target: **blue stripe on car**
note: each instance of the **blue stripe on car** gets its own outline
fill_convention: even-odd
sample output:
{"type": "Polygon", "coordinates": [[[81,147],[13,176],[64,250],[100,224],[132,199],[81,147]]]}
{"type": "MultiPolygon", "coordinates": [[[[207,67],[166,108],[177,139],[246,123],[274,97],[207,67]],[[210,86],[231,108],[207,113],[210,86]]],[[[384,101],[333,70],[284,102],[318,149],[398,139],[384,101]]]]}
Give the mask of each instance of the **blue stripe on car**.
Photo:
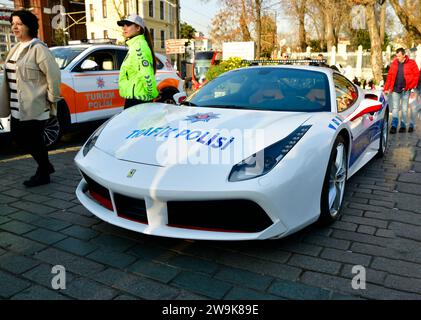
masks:
{"type": "Polygon", "coordinates": [[[365,131],[353,142],[350,159],[350,168],[364,152],[371,143],[380,137],[383,124],[384,120],[379,120],[365,131]]]}
{"type": "Polygon", "coordinates": [[[338,122],[337,119],[333,118],[335,119],[332,119],[332,123],[333,122],[337,125],[339,126],[340,124],[339,120],[338,122]]]}

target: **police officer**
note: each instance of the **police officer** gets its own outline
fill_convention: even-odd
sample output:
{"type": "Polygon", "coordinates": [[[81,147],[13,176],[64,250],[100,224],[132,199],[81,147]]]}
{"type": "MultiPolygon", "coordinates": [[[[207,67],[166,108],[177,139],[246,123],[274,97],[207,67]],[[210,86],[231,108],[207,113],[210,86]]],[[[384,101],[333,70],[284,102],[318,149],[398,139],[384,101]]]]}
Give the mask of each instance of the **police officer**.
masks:
{"type": "Polygon", "coordinates": [[[121,67],[119,78],[119,92],[120,96],[126,99],[124,109],[128,108],[138,104],[150,102],[158,96],[158,91],[155,78],[156,64],[152,41],[149,31],[141,17],[137,15],[133,14],[116,23],[122,27],[124,37],[128,39],[126,42],[129,48],[127,55],[121,67]]]}

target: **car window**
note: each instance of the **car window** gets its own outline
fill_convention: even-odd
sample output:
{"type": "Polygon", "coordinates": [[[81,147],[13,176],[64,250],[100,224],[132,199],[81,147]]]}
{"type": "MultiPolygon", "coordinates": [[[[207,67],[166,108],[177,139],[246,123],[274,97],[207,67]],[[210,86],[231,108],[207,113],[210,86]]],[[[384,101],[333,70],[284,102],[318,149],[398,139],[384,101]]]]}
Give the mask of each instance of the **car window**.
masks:
{"type": "Polygon", "coordinates": [[[284,111],[311,112],[330,111],[330,102],[329,83],[326,74],[316,71],[301,69],[270,67],[260,67],[256,68],[248,68],[240,69],[223,74],[208,83],[189,97],[187,101],[199,106],[208,107],[220,107],[259,110],[284,111]]]}
{"type": "Polygon", "coordinates": [[[60,69],[63,69],[67,67],[79,54],[83,52],[87,48],[76,47],[72,48],[64,47],[54,47],[56,48],[51,48],[51,52],[52,52],[57,63],[59,65],[60,69]]]}
{"type": "Polygon", "coordinates": [[[97,63],[98,67],[96,71],[109,71],[118,70],[117,59],[117,55],[115,51],[116,50],[97,50],[93,52],[92,52],[86,57],[75,67],[74,71],[78,72],[82,72],[83,70],[81,68],[82,63],[86,60],[91,60],[97,63]]]}
{"type": "Polygon", "coordinates": [[[233,77],[222,83],[215,87],[215,89],[213,92],[214,97],[216,98],[235,94],[239,92],[241,88],[241,84],[248,79],[242,74],[238,74],[233,77]]]}
{"type": "Polygon", "coordinates": [[[343,112],[349,109],[355,103],[358,98],[358,92],[354,84],[344,77],[335,73],[333,76],[335,87],[336,100],[337,104],[338,112],[343,112]]]}

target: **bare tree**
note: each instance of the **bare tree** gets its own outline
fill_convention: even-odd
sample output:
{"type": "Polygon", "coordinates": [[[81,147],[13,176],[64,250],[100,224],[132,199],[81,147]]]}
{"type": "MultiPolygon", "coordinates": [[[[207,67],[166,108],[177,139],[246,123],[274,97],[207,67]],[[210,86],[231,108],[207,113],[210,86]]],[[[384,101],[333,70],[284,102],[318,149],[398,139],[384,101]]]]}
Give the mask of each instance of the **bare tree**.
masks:
{"type": "Polygon", "coordinates": [[[308,0],[282,0],[280,1],[282,4],[286,15],[294,19],[297,19],[298,23],[298,40],[299,46],[303,52],[305,51],[307,46],[306,37],[307,39],[306,33],[305,18],[308,11],[308,6],[307,8],[308,0]]]}
{"type": "Polygon", "coordinates": [[[373,74],[375,83],[379,83],[382,79],[382,47],[380,41],[380,36],[378,22],[379,18],[376,14],[376,10],[377,0],[351,0],[353,4],[362,5],[365,7],[366,15],[366,20],[367,26],[369,33],[371,45],[371,61],[373,74]]]}
{"type": "Polygon", "coordinates": [[[380,22],[379,26],[380,40],[381,45],[383,46],[385,39],[385,33],[386,15],[386,10],[387,4],[385,0],[382,0],[380,4],[381,5],[380,12],[380,22]]]}
{"type": "Polygon", "coordinates": [[[261,48],[261,52],[262,56],[268,57],[270,58],[275,48],[277,41],[276,26],[276,22],[274,18],[272,16],[268,15],[263,15],[262,17],[261,48]]]}
{"type": "Polygon", "coordinates": [[[420,15],[421,7],[421,0],[411,1],[405,1],[405,5],[401,5],[398,0],[390,0],[390,3],[394,9],[402,24],[405,28],[411,35],[414,39],[421,40],[421,13],[420,15]]]}
{"type": "Polygon", "coordinates": [[[261,55],[261,5],[263,0],[254,0],[255,2],[255,19],[256,39],[256,55],[257,59],[259,59],[261,55]]]}
{"type": "Polygon", "coordinates": [[[256,56],[259,58],[261,54],[262,12],[262,5],[265,0],[221,0],[223,7],[214,18],[212,21],[213,28],[212,26],[211,36],[214,41],[218,42],[239,40],[246,41],[255,40],[256,44],[256,56]],[[254,35],[252,35],[252,30],[250,26],[254,27],[254,35]]]}
{"type": "Polygon", "coordinates": [[[246,9],[246,0],[241,0],[241,7],[240,26],[243,37],[243,41],[250,41],[251,39],[250,31],[248,27],[248,21],[249,23],[248,15],[246,9]]]}
{"type": "Polygon", "coordinates": [[[328,51],[330,51],[333,46],[335,45],[334,26],[333,24],[334,22],[332,13],[336,6],[335,1],[331,0],[314,0],[314,1],[318,6],[323,16],[324,23],[325,27],[325,37],[328,51]]]}
{"type": "Polygon", "coordinates": [[[320,48],[322,48],[326,47],[325,34],[325,25],[324,16],[321,12],[320,8],[315,4],[314,5],[314,1],[309,0],[307,3],[307,14],[309,18],[310,16],[310,26],[314,27],[317,37],[317,38],[320,42],[320,48]]]}

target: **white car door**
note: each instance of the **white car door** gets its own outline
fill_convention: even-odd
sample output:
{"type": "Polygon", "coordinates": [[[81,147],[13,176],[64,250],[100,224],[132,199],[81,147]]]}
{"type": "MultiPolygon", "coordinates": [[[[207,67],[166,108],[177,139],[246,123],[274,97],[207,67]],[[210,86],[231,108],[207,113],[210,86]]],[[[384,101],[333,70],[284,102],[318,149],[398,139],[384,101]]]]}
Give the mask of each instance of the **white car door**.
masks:
{"type": "Polygon", "coordinates": [[[366,157],[371,159],[372,155],[378,151],[378,144],[372,144],[378,137],[379,129],[377,123],[377,116],[369,114],[365,114],[354,118],[355,111],[365,98],[362,90],[358,90],[354,84],[342,75],[334,74],[333,77],[335,86],[336,102],[338,112],[350,126],[352,133],[352,144],[349,165],[352,172],[358,170],[361,166],[367,162],[366,157]]]}
{"type": "Polygon", "coordinates": [[[115,49],[95,49],[87,54],[72,70],[72,75],[74,84],[76,113],[75,111],[76,122],[83,122],[108,118],[120,111],[124,106],[124,100],[119,95],[118,90],[119,62],[117,52],[119,51],[115,49]],[[82,64],[87,60],[94,61],[99,67],[89,70],[82,70],[82,64]]]}

